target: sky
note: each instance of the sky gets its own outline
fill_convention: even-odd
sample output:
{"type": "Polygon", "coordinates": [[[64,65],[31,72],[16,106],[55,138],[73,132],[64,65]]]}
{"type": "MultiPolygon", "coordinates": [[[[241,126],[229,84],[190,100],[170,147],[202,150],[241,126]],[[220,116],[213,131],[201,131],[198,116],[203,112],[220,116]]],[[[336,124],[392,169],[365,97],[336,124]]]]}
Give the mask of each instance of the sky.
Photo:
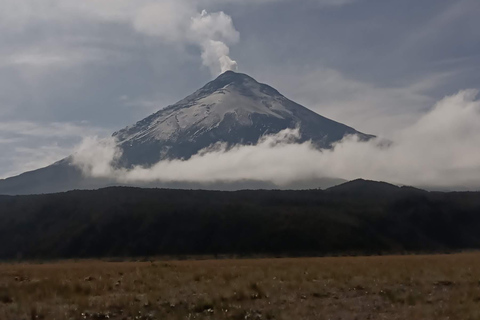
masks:
{"type": "MultiPolygon", "coordinates": [[[[411,0],[395,1],[373,0],[42,0],[0,0],[0,178],[45,166],[71,154],[89,136],[105,137],[185,97],[228,68],[238,70],[274,87],[287,97],[325,116],[353,127],[360,131],[399,141],[409,141],[411,132],[448,139],[449,134],[435,127],[438,115],[459,119],[451,129],[466,141],[456,151],[476,161],[476,153],[467,147],[476,141],[465,139],[475,133],[476,122],[467,122],[468,131],[462,130],[467,120],[476,118],[477,103],[473,89],[480,89],[480,0],[411,0]],[[448,104],[473,109],[465,113],[451,112],[442,106],[448,104]]],[[[401,147],[381,161],[387,163],[399,153],[411,152],[421,154],[422,148],[431,144],[429,139],[407,149],[401,147]]],[[[373,177],[399,179],[378,169],[373,177]]],[[[347,155],[356,148],[345,148],[347,155]]],[[[474,163],[468,163],[469,168],[476,168],[474,163]]],[[[338,168],[343,173],[350,167],[338,168]]],[[[418,175],[411,171],[413,181],[418,175]]]]}

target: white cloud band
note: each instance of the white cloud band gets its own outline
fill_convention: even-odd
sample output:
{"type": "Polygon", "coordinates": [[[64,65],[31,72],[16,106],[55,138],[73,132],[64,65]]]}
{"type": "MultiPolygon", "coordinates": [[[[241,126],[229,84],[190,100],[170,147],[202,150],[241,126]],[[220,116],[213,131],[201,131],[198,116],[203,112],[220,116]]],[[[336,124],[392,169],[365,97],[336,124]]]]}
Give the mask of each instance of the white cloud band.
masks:
{"type": "MultiPolygon", "coordinates": [[[[394,143],[387,147],[378,139],[363,143],[353,136],[347,137],[331,150],[318,151],[308,142],[301,144],[291,143],[298,133],[295,129],[283,131],[276,135],[264,137],[256,146],[240,146],[227,150],[222,147],[198,154],[186,161],[180,160],[162,161],[149,168],[137,167],[130,170],[113,168],[111,165],[120,154],[113,141],[102,145],[110,150],[99,152],[95,151],[95,156],[75,156],[75,163],[85,170],[86,174],[96,177],[110,177],[124,183],[161,181],[166,182],[192,182],[209,183],[221,181],[256,180],[272,182],[280,186],[299,180],[326,177],[336,177],[348,179],[363,178],[388,181],[401,184],[441,188],[466,188],[477,189],[480,185],[480,101],[475,99],[478,92],[474,90],[466,90],[445,98],[436,104],[432,110],[420,118],[417,123],[401,131],[395,138],[394,143]],[[97,157],[98,153],[106,157],[97,157]]],[[[99,146],[91,147],[92,140],[86,140],[80,149],[95,150],[99,146]]]]}

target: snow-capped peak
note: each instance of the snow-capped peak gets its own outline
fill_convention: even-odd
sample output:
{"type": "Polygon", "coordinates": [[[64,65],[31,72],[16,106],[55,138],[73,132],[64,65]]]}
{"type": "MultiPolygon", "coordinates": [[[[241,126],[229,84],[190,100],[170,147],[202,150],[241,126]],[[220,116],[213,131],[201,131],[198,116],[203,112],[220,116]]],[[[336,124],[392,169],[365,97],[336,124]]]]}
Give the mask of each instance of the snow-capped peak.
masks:
{"type": "Polygon", "coordinates": [[[124,151],[124,163],[129,164],[151,164],[163,158],[188,158],[200,150],[214,143],[223,142],[230,144],[254,144],[264,135],[275,133],[287,128],[299,127],[303,138],[314,141],[319,147],[328,147],[331,143],[340,139],[346,134],[357,133],[354,129],[348,127],[325,118],[287,99],[276,90],[267,85],[259,83],[248,75],[227,71],[191,95],[173,105],[167,107],[141,121],[114,134],[124,151]]]}

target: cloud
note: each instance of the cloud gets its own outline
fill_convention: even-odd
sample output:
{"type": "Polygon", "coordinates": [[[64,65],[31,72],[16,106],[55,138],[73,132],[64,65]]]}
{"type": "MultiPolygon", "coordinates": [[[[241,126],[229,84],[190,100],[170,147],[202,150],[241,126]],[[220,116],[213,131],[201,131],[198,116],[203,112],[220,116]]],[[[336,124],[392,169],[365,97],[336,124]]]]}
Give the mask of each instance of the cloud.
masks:
{"type": "MultiPolygon", "coordinates": [[[[214,75],[227,70],[235,70],[238,64],[229,57],[229,46],[239,42],[239,34],[233,24],[231,17],[222,11],[209,13],[202,9],[209,7],[218,7],[228,3],[240,6],[247,6],[292,1],[292,0],[141,0],[86,0],[82,1],[70,0],[46,0],[42,1],[28,0],[19,1],[15,0],[2,0],[0,4],[0,26],[4,32],[15,34],[39,25],[57,25],[75,29],[75,24],[93,22],[127,24],[140,33],[155,37],[160,41],[172,43],[195,44],[202,50],[202,62],[214,75]]],[[[48,55],[25,55],[14,58],[14,62],[32,66],[59,63],[63,63],[71,57],[52,53],[48,55]]],[[[305,3],[317,4],[324,6],[342,6],[355,0],[304,0],[305,3]]]]}
{"type": "Polygon", "coordinates": [[[139,7],[137,11],[132,17],[134,28],[138,31],[153,36],[158,37],[160,40],[172,42],[180,41],[181,42],[186,40],[188,35],[190,19],[196,14],[195,8],[190,5],[190,3],[179,1],[164,1],[162,2],[153,2],[139,7]]]}
{"type": "MultiPolygon", "coordinates": [[[[72,24],[69,20],[91,20],[110,23],[119,23],[131,25],[133,29],[140,33],[154,37],[160,42],[188,45],[197,45],[202,51],[203,65],[207,66],[213,75],[228,70],[235,69],[237,65],[229,56],[229,44],[236,44],[239,40],[239,32],[235,29],[231,17],[221,11],[208,13],[204,10],[200,12],[198,7],[201,3],[190,0],[165,0],[159,1],[149,0],[119,0],[115,1],[105,0],[88,0],[84,1],[62,0],[48,0],[40,2],[30,0],[22,1],[5,0],[0,3],[0,25],[11,32],[19,32],[29,26],[33,26],[38,23],[50,23],[54,20],[57,24],[64,25],[72,24]]],[[[71,57],[54,53],[47,55],[17,55],[12,58],[12,63],[35,66],[62,63],[70,61],[71,57]]],[[[207,5],[210,1],[205,1],[203,5],[207,5]]]]}
{"type": "Polygon", "coordinates": [[[404,86],[384,87],[367,82],[349,78],[337,70],[316,65],[314,68],[295,68],[289,67],[279,70],[275,69],[257,71],[274,87],[291,99],[326,117],[345,123],[360,131],[377,135],[391,135],[400,130],[415,123],[420,115],[424,113],[435,103],[434,99],[425,93],[450,77],[451,73],[441,73],[424,77],[417,81],[411,82],[404,86]],[[285,73],[290,75],[285,78],[285,73]]]}
{"type": "Polygon", "coordinates": [[[76,145],[86,137],[93,135],[106,135],[106,130],[90,126],[88,123],[48,123],[44,124],[26,121],[11,121],[7,122],[0,122],[0,145],[1,149],[0,166],[0,178],[4,178],[16,175],[26,171],[37,169],[51,164],[72,154],[76,145]]]}
{"type": "Polygon", "coordinates": [[[222,12],[213,13],[209,14],[205,9],[200,14],[192,18],[191,25],[191,29],[195,38],[200,38],[206,40],[222,41],[232,43],[238,42],[240,37],[239,33],[235,28],[231,17],[222,12]]]}
{"type": "Polygon", "coordinates": [[[9,121],[7,122],[0,122],[0,135],[4,136],[6,135],[22,137],[34,137],[57,138],[63,137],[65,138],[85,135],[85,133],[93,134],[106,133],[105,129],[98,128],[89,126],[85,123],[57,122],[42,124],[29,121],[9,121]]]}
{"type": "Polygon", "coordinates": [[[174,2],[166,1],[166,2],[150,4],[140,9],[134,18],[134,25],[136,30],[168,42],[187,43],[196,45],[200,48],[202,52],[201,56],[203,65],[209,68],[211,74],[215,76],[229,70],[237,70],[237,63],[230,58],[230,50],[228,45],[238,43],[240,38],[240,34],[235,28],[231,17],[223,12],[208,13],[205,9],[200,13],[195,13],[196,9],[194,5],[187,2],[174,2]]]}
{"type": "MultiPolygon", "coordinates": [[[[198,0],[203,4],[211,4],[228,3],[232,3],[240,5],[250,5],[248,6],[255,5],[268,4],[282,2],[291,2],[297,4],[301,2],[297,0],[198,0]]],[[[322,6],[340,6],[350,4],[360,0],[301,0],[302,2],[314,4],[322,6]]]]}
{"type": "MultiPolygon", "coordinates": [[[[3,172],[0,176],[7,178],[25,172],[48,166],[57,161],[68,156],[72,152],[72,148],[66,148],[56,143],[49,143],[39,146],[27,147],[21,146],[12,148],[8,158],[9,163],[5,163],[2,169],[10,171],[3,172]],[[9,165],[14,164],[10,168],[9,165]]],[[[2,149],[8,153],[8,147],[2,146],[2,149]]],[[[2,159],[1,163],[6,159],[2,159]]]]}
{"type": "Polygon", "coordinates": [[[63,67],[68,67],[82,65],[88,63],[99,62],[106,63],[110,62],[114,59],[118,61],[121,57],[121,55],[117,53],[109,52],[105,50],[86,49],[78,50],[65,50],[61,48],[30,48],[22,52],[18,52],[2,57],[2,61],[0,63],[0,67],[12,66],[21,68],[26,67],[41,68],[51,72],[48,68],[63,67]]]}
{"type": "Polygon", "coordinates": [[[85,174],[96,177],[110,177],[122,183],[149,182],[191,182],[210,183],[224,181],[257,180],[272,182],[279,186],[303,179],[334,177],[348,179],[363,178],[387,181],[394,183],[434,188],[463,188],[478,189],[480,185],[480,151],[477,147],[480,143],[480,101],[475,99],[479,91],[473,90],[465,90],[441,100],[414,124],[400,131],[395,137],[393,144],[386,146],[380,138],[365,142],[359,141],[356,136],[350,136],[338,143],[330,150],[316,150],[310,142],[299,144],[294,142],[299,136],[298,130],[285,130],[276,135],[263,137],[255,146],[237,146],[228,150],[220,144],[202,151],[188,160],[178,160],[162,161],[149,168],[137,167],[132,169],[116,168],[112,165],[121,154],[114,141],[102,142],[99,147],[109,149],[101,152],[89,146],[93,140],[88,140],[81,145],[79,150],[90,149],[96,151],[90,156],[81,156],[78,152],[74,158],[77,165],[84,169],[85,174]],[[103,155],[96,158],[95,154],[103,155]]]}
{"type": "Polygon", "coordinates": [[[478,11],[480,8],[479,2],[475,0],[463,0],[453,2],[447,6],[446,10],[435,16],[431,20],[427,20],[423,26],[416,32],[407,37],[402,44],[401,51],[402,52],[409,49],[429,45],[431,46],[435,41],[443,40],[449,37],[459,37],[466,36],[463,34],[458,34],[452,29],[452,25],[460,21],[468,23],[469,28],[463,32],[467,33],[471,33],[477,37],[480,35],[478,28],[474,26],[475,22],[478,22],[478,11]]]}
{"type": "Polygon", "coordinates": [[[73,156],[73,164],[77,166],[85,173],[89,176],[96,177],[108,177],[114,175],[116,170],[115,167],[116,160],[122,155],[120,149],[116,148],[115,140],[110,138],[106,139],[100,139],[96,136],[93,137],[88,137],[82,141],[82,142],[77,148],[73,156]]]}

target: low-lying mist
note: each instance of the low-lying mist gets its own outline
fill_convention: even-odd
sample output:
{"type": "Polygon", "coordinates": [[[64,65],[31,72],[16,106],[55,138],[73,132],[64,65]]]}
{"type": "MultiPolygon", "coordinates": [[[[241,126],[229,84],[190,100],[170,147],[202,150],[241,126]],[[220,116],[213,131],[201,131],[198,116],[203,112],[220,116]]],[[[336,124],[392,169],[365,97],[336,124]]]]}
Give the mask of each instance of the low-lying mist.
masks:
{"type": "Polygon", "coordinates": [[[435,189],[465,189],[478,190],[480,186],[480,101],[476,99],[478,90],[465,90],[440,101],[428,112],[419,118],[416,123],[395,133],[387,140],[381,137],[367,141],[361,141],[355,136],[348,136],[328,150],[317,150],[310,142],[296,143],[299,137],[299,129],[287,129],[275,135],[265,136],[255,145],[241,145],[231,148],[218,144],[203,150],[188,160],[164,160],[148,168],[139,166],[129,169],[119,168],[114,165],[121,155],[121,151],[113,139],[86,138],[78,147],[72,162],[81,169],[85,175],[97,178],[108,178],[126,184],[160,182],[184,182],[205,184],[251,180],[268,182],[280,187],[288,185],[293,182],[331,177],[349,180],[360,178],[385,181],[393,183],[435,189]]]}

